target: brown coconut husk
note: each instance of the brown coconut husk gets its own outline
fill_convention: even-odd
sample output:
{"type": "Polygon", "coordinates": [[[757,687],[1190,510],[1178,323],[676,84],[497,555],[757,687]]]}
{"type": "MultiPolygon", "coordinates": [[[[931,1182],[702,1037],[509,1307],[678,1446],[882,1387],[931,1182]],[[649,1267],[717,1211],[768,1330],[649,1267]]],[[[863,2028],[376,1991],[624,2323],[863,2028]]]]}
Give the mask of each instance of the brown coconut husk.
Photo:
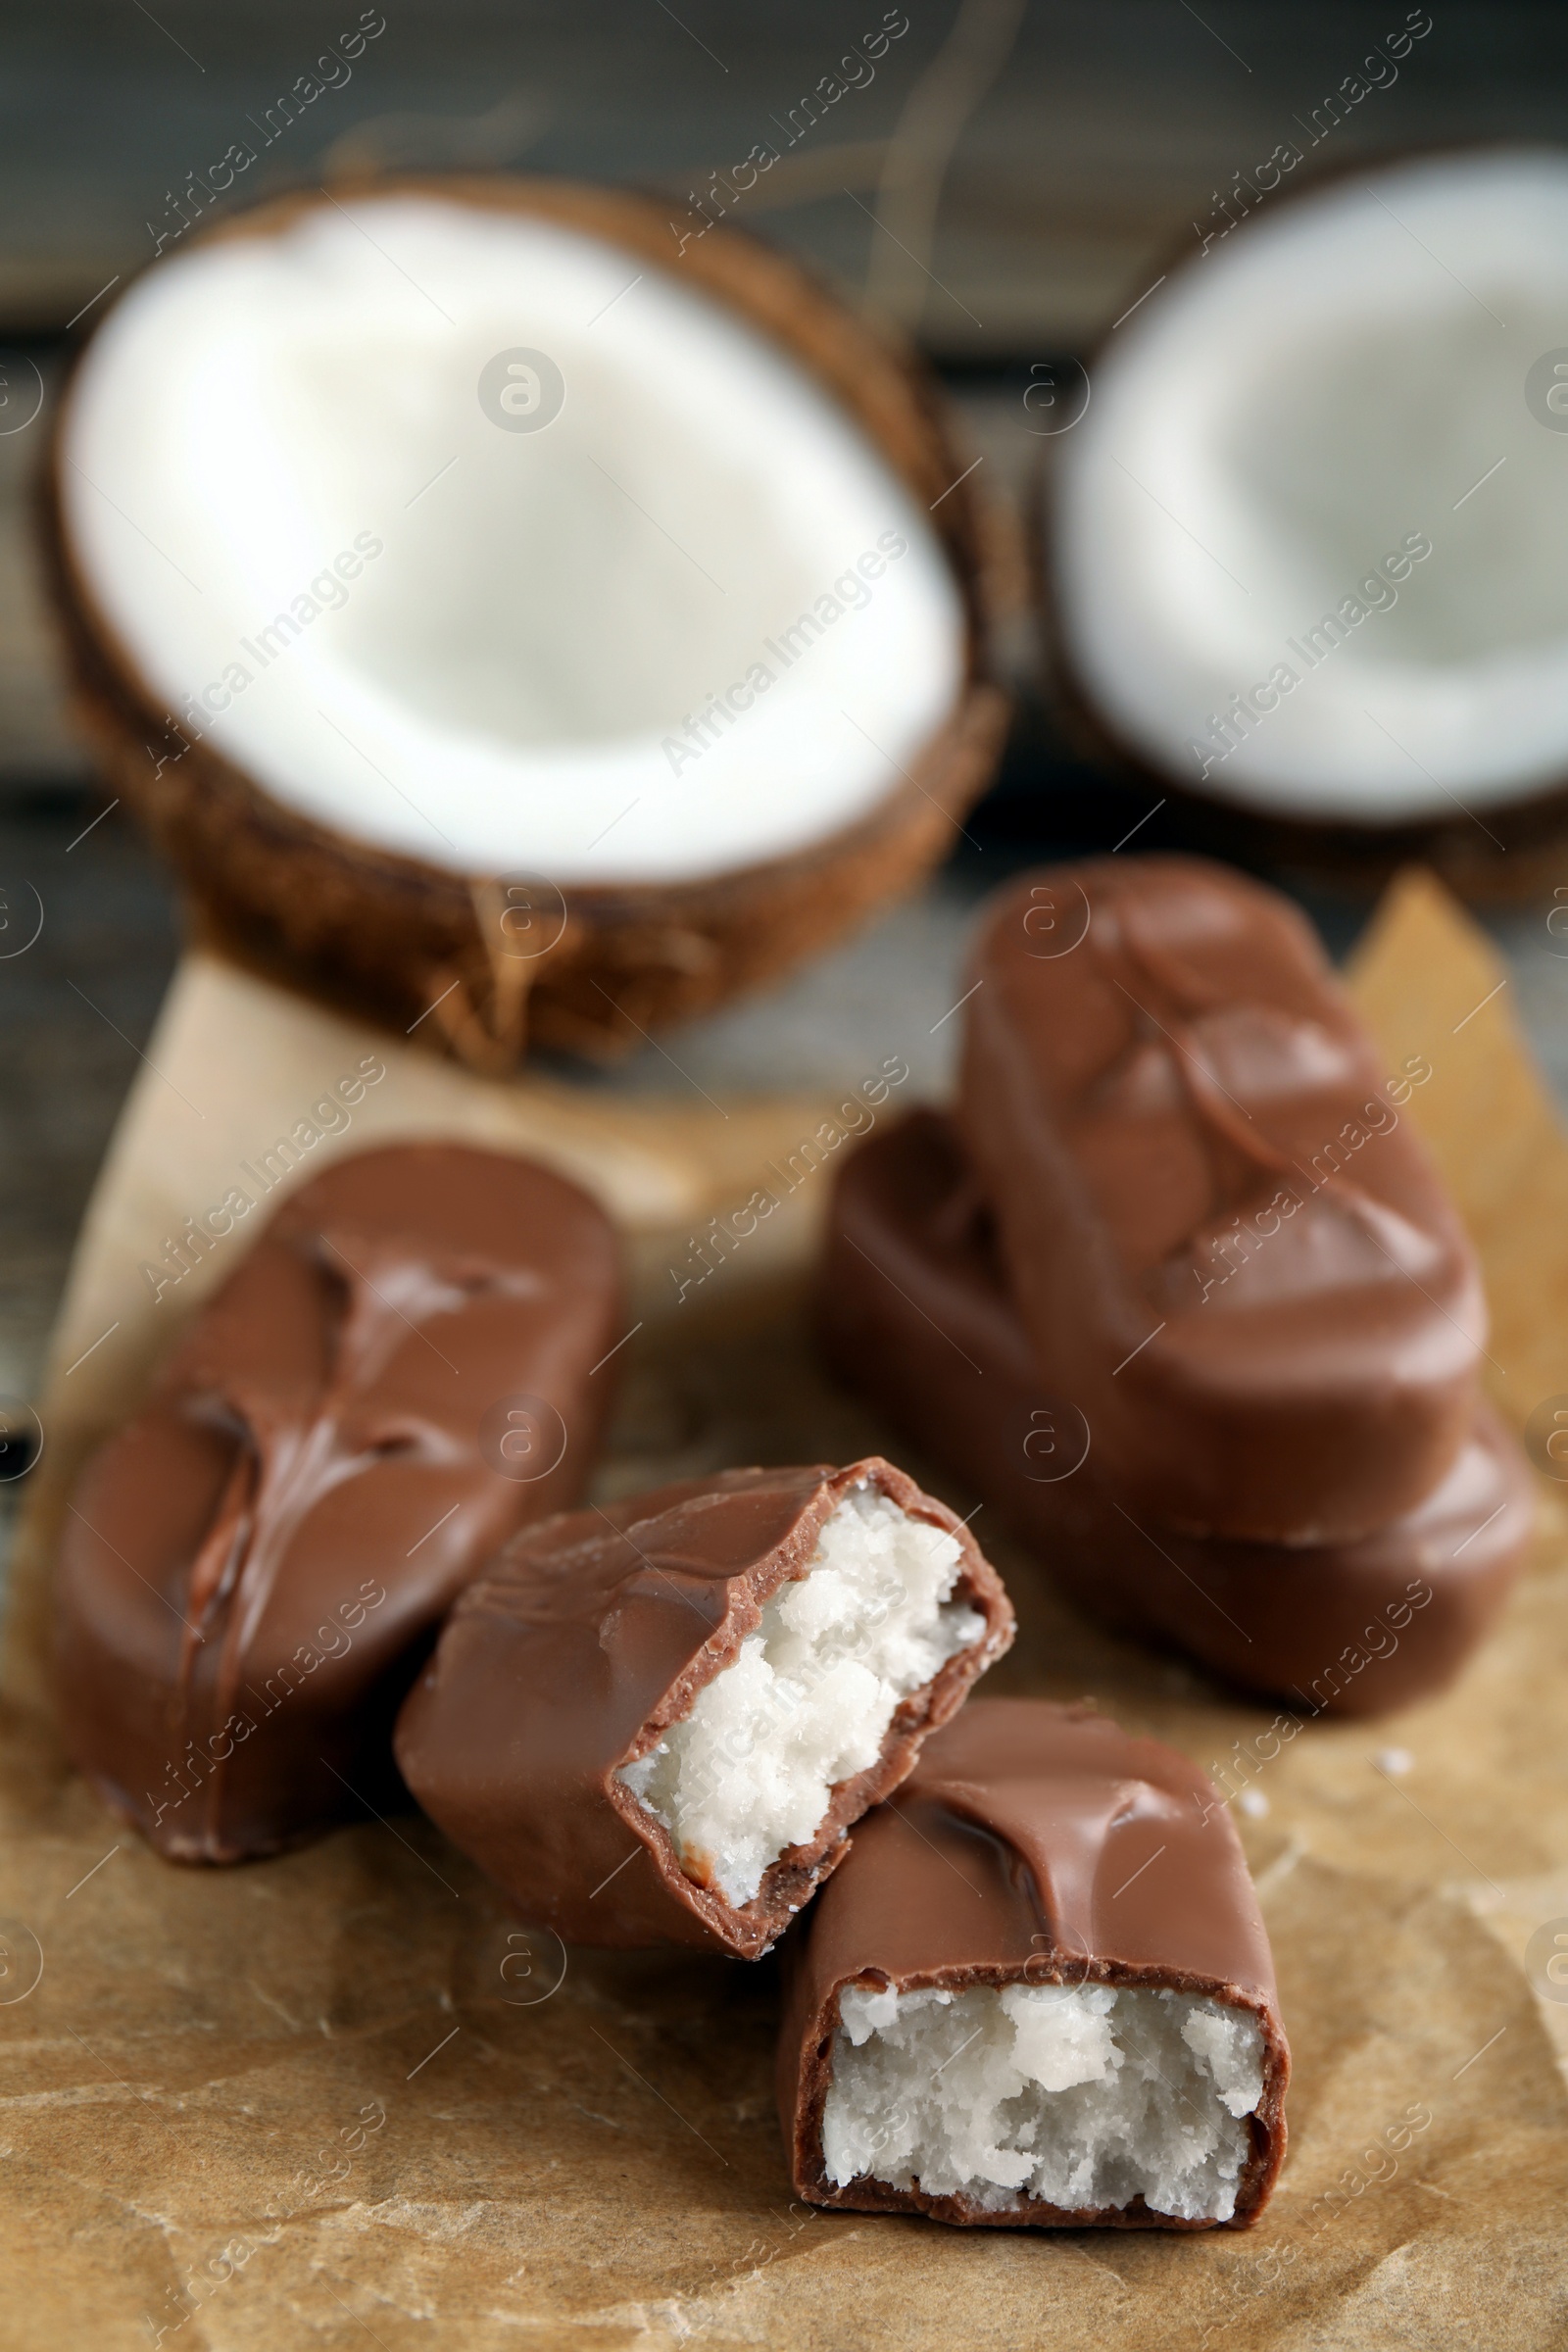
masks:
{"type": "MultiPolygon", "coordinates": [[[[855,417],[930,517],[951,562],[968,618],[966,679],[956,710],[887,795],[864,817],[791,856],[695,882],[575,885],[545,908],[543,952],[524,958],[500,923],[507,907],[495,876],[465,877],[367,844],[289,809],[210,745],[171,727],[168,714],[99,609],[63,527],[60,441],[72,396],[68,377],[47,452],[41,516],[45,557],[70,657],[77,708],[111,785],[139,814],[183,880],[196,935],[254,970],[440,1046],[486,1072],[514,1068],[533,1043],[607,1057],[635,1046],[643,1033],[709,1010],[828,947],[887,901],[911,889],[947,853],[963,814],[991,780],[1004,735],[1008,703],[988,673],[981,587],[986,546],[981,507],[947,429],[931,380],[912,355],[861,322],[796,263],[736,229],[715,227],[674,259],[665,206],[637,194],[538,177],[396,175],[339,185],[339,196],[419,193],[553,220],[619,246],[640,263],[699,286],[783,348],[855,417]],[[186,748],[159,768],[171,740],[186,748]]],[[[201,242],[273,233],[324,197],[309,190],[267,202],[203,231],[201,242]]]]}
{"type": "MultiPolygon", "coordinates": [[[[1038,629],[1043,692],[1066,741],[1087,762],[1166,799],[1185,844],[1213,857],[1262,869],[1290,869],[1372,895],[1412,862],[1428,865],[1469,903],[1505,905],[1529,902],[1561,879],[1568,846],[1568,776],[1539,791],[1480,809],[1399,822],[1318,819],[1269,813],[1204,786],[1135,748],[1095,701],[1071,660],[1048,555],[1054,536],[1055,470],[1050,451],[1043,451],[1031,484],[1026,533],[1038,629]]],[[[1446,144],[1428,149],[1396,150],[1313,166],[1268,194],[1266,210],[1310,200],[1346,178],[1366,178],[1395,164],[1472,155],[1480,149],[1446,144]]],[[[1157,299],[1163,302],[1203,256],[1186,237],[1164,251],[1152,277],[1168,280],[1157,299]]],[[[1091,377],[1115,329],[1108,327],[1096,337],[1086,362],[1091,377]]],[[[1143,271],[1140,285],[1128,287],[1118,315],[1150,281],[1143,271]]]]}

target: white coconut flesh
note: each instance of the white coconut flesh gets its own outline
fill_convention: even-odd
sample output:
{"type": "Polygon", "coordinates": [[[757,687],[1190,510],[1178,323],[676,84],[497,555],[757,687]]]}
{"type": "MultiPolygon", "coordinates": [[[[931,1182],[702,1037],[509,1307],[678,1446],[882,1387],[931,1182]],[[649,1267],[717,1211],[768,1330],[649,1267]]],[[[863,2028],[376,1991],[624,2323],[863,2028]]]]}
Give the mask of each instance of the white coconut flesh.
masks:
{"type": "Polygon", "coordinates": [[[1085,418],[1061,445],[1060,494],[1051,558],[1064,650],[1088,698],[1126,745],[1179,781],[1272,814],[1377,822],[1453,819],[1568,780],[1568,435],[1537,413],[1568,422],[1568,155],[1516,149],[1411,163],[1298,198],[1280,192],[1177,272],[1109,336],[1085,418]],[[1526,378],[1544,360],[1533,411],[1526,378]]]}
{"type": "Polygon", "coordinates": [[[67,543],[93,604],[152,696],[276,801],[356,840],[462,873],[541,872],[559,883],[696,879],[788,856],[853,822],[888,795],[955,708],[964,675],[964,623],[956,582],[931,523],[856,422],[782,351],[710,297],[612,244],[544,221],[432,198],[391,195],[311,207],[284,228],[166,256],[121,301],[83,359],[64,427],[61,474],[67,543]],[[479,403],[479,376],[499,354],[542,351],[561,372],[564,405],[540,429],[503,429],[479,403]]]}
{"type": "Polygon", "coordinates": [[[875,1765],[899,1703],[931,1681],[950,1658],[985,1640],[985,1616],[952,1596],[962,1569],[960,1547],[953,1535],[912,1517],[870,1486],[851,1488],[830,1515],[804,1574],[782,1585],[733,1661],[701,1690],[690,1709],[648,1753],[620,1769],[619,1778],[670,1833],[685,1871],[739,1905],[756,1898],[766,1871],[787,1849],[816,1837],[838,1785],[875,1765]]]}
{"type": "Polygon", "coordinates": [[[1027,2197],[1070,2212],[1124,2208],[1140,2195],[1152,2212],[1187,2221],[1229,2221],[1251,2143],[1246,2119],[1256,2112],[1263,2091],[1263,2042],[1254,2013],[1202,1996],[1164,1989],[1014,1984],[955,1992],[849,1985],[843,1990],[822,2125],[823,2168],[835,2186],[864,2177],[933,2195],[962,2195],[987,2212],[1005,2213],[1027,2197]]]}

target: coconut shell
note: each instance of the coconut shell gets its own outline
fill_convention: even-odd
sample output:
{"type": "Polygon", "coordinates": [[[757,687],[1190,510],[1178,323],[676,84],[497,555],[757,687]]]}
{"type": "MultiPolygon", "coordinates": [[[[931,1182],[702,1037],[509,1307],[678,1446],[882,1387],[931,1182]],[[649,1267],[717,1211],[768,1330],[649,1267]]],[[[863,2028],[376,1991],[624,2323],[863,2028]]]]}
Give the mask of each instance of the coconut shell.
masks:
{"type": "MultiPolygon", "coordinates": [[[[1568,776],[1536,792],[1478,809],[1395,823],[1281,815],[1208,790],[1134,747],[1097,703],[1071,659],[1048,554],[1054,536],[1055,468],[1050,452],[1043,452],[1030,493],[1027,536],[1040,645],[1042,682],[1053,715],[1074,752],[1092,763],[1167,800],[1183,844],[1217,858],[1264,869],[1292,869],[1373,892],[1413,861],[1433,867],[1456,894],[1474,904],[1521,904],[1560,881],[1568,842],[1568,776]]],[[[1270,192],[1263,207],[1269,214],[1324,193],[1347,178],[1364,180],[1393,164],[1428,160],[1424,150],[1404,150],[1314,167],[1270,192]]],[[[1186,235],[1159,258],[1167,284],[1157,298],[1163,304],[1179,293],[1183,276],[1204,257],[1186,235]]],[[[1091,375],[1114,329],[1100,334],[1086,360],[1091,375]]],[[[1117,311],[1147,288],[1147,270],[1117,311]]],[[[1442,149],[1431,153],[1464,155],[1475,150],[1442,149]]]]}
{"type": "MultiPolygon", "coordinates": [[[[636,1045],[642,1033],[707,1011],[827,948],[885,902],[909,890],[947,854],[963,814],[991,780],[1006,729],[1007,700],[988,674],[980,584],[985,561],[980,506],[940,413],[934,386],[911,353],[873,333],[795,262],[734,228],[714,228],[675,260],[664,206],[636,194],[539,177],[398,175],[339,186],[342,195],[422,194],[550,220],[598,237],[713,297],[783,349],[854,417],[932,521],[952,564],[967,616],[966,681],[952,715],[882,801],[857,821],[787,857],[692,882],[573,885],[544,928],[558,934],[540,954],[519,958],[501,926],[507,907],[493,876],[457,874],[354,838],[288,808],[202,739],[181,734],[103,614],[66,534],[61,496],[61,436],[72,399],[68,376],[47,452],[40,519],[45,560],[66,641],[77,709],[112,787],[138,813],[182,879],[196,936],[252,969],[431,1043],[489,1073],[514,1068],[533,1043],[608,1058],[636,1045]],[[186,748],[159,765],[172,741],[186,748]]],[[[263,203],[202,232],[202,243],[275,232],[323,199],[313,190],[263,203]]]]}

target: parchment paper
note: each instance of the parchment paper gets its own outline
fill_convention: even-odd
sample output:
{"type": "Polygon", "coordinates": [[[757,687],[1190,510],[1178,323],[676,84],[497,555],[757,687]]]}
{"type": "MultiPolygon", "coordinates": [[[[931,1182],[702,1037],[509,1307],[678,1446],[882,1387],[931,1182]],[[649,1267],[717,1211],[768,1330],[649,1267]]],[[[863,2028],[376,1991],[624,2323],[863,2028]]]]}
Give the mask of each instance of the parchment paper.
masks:
{"type": "MultiPolygon", "coordinates": [[[[93,1199],[62,1314],[16,1564],[0,1753],[7,1927],[0,1983],[0,2221],[7,2339],[27,2346],[430,2347],[1544,2347],[1568,2340],[1568,2099],[1552,2037],[1567,2018],[1531,1936],[1568,1918],[1568,1543],[1561,1489],[1544,1481],[1537,1558],[1503,1624],[1451,1694],[1380,1724],[1307,1724],[1264,1762],[1274,1712],[1237,1705],[1186,1672],[1083,1628],[998,1532],[976,1526],[1013,1589],[1023,1632],[989,1687],[1095,1699],[1226,1774],[1272,1934],[1295,2060],[1288,2171],[1267,2220],[1252,2233],[1035,2235],[815,2213],[791,2205],[770,2093],[775,1966],[571,1951],[518,1932],[471,1870],[416,1815],[342,1831],[301,1855],[221,1874],[181,1871],[147,1852],[62,1764],[39,1665],[40,1598],[66,1486],[90,1440],[128,1405],[194,1297],[233,1260],[220,1250],[157,1303],[139,1266],[364,1054],[387,1071],[315,1155],[398,1133],[452,1132],[537,1152],[594,1186],[630,1235],[637,1279],[622,1400],[599,1492],[725,1462],[848,1457],[891,1438],[813,1366],[799,1298],[827,1179],[819,1171],[683,1298],[672,1275],[709,1215],[734,1209],[808,1136],[863,1122],[832,1100],[643,1107],[538,1084],[489,1086],[197,957],[183,965],[93,1199]]],[[[1406,1105],[1444,1165],[1482,1250],[1493,1297],[1492,1391],[1520,1427],[1568,1385],[1568,1148],[1513,1031],[1503,969],[1458,908],[1419,874],[1391,893],[1353,981],[1392,1070],[1412,1055],[1431,1065],[1406,1105]]]]}

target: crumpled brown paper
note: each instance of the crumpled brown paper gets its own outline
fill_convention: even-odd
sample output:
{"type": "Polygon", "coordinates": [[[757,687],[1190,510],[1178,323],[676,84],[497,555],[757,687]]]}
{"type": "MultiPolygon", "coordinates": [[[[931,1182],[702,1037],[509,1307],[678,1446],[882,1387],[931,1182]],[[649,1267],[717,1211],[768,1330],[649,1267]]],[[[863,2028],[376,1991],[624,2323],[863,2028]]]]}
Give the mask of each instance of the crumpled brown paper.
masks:
{"type": "MultiPolygon", "coordinates": [[[[0,1978],[7,2315],[18,2343],[116,2352],[120,2345],[564,2347],[1126,2347],[1557,2346],[1568,2305],[1568,2100],[1550,2031],[1567,2020],[1529,1937],[1568,1914],[1568,1519],[1544,1481],[1539,1555],[1501,1626],[1452,1693],[1382,1723],[1310,1724],[1266,1763],[1256,1747],[1273,1717],[1079,1624],[1011,1546],[991,1535],[1023,1629],[991,1688],[1094,1697],[1226,1775],[1272,1933],[1295,2059],[1289,2167],[1258,2230],[1186,2236],[957,2232],[910,2220],[820,2215],[791,2202],[770,2097],[775,1964],[575,1951],[517,1929],[472,1871],[416,1816],[346,1830],[297,1856],[219,1874],[159,1861],[65,1768],[50,1731],[38,1648],[48,1555],[70,1477],[92,1436],[124,1408],[221,1253],[155,1303],[139,1266],[324,1087],[368,1054],[387,1068],[326,1150],[437,1129],[537,1152],[594,1186],[629,1232],[638,1274],[622,1401],[599,1492],[749,1459],[850,1458],[887,1436],[817,1371],[801,1321],[801,1285],[827,1178],[819,1172],[676,1303],[692,1238],[834,1111],[832,1099],[669,1108],[470,1079],[197,957],[183,967],[87,1216],[41,1412],[47,1438],[19,1543],[0,1749],[7,1924],[0,1978]]],[[[1479,1240],[1493,1295],[1492,1391],[1518,1425],[1568,1385],[1568,1146],[1514,1035],[1502,969],[1470,922],[1421,875],[1392,892],[1353,981],[1389,1063],[1431,1063],[1409,1102],[1479,1240]]]]}

